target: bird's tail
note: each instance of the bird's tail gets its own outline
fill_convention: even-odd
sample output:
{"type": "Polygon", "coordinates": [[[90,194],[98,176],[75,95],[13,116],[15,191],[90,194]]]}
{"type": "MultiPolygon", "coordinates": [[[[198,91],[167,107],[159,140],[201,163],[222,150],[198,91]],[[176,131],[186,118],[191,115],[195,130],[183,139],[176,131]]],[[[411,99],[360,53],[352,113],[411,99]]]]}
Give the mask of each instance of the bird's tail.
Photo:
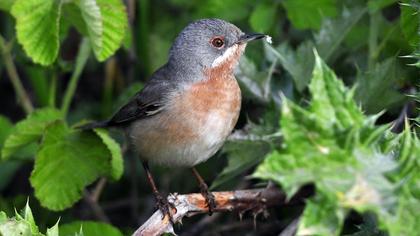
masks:
{"type": "Polygon", "coordinates": [[[93,129],[95,128],[99,128],[108,127],[110,122],[107,119],[106,121],[92,122],[78,126],[77,125],[76,129],[87,130],[93,129]]]}

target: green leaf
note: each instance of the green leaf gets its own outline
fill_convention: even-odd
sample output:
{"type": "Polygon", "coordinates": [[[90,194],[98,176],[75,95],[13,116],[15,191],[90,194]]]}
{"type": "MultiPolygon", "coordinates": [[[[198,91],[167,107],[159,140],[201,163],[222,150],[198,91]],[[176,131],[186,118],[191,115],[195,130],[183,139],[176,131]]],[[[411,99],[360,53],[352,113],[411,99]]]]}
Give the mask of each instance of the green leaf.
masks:
{"type": "Polygon", "coordinates": [[[405,4],[400,4],[401,14],[400,26],[402,30],[404,36],[412,47],[414,48],[418,48],[419,47],[420,39],[420,17],[419,13],[420,9],[416,10],[414,6],[409,4],[411,2],[408,0],[404,0],[406,1],[401,1],[405,4]]]}
{"type": "Polygon", "coordinates": [[[355,98],[361,103],[363,110],[371,114],[379,112],[383,110],[393,108],[402,103],[407,98],[397,90],[398,84],[402,71],[398,66],[394,58],[389,58],[375,65],[371,71],[363,72],[359,72],[357,75],[357,85],[355,93],[355,98]],[[381,96],[385,93],[388,96],[381,96]]]}
{"type": "Polygon", "coordinates": [[[300,220],[300,224],[296,233],[297,236],[304,235],[339,235],[341,226],[342,226],[344,218],[344,211],[337,209],[337,206],[332,205],[327,199],[318,196],[314,200],[310,200],[306,202],[306,206],[303,214],[300,220]]]}
{"type": "Polygon", "coordinates": [[[60,226],[60,236],[73,236],[81,231],[82,231],[84,236],[94,236],[98,235],[105,236],[122,236],[123,234],[116,228],[108,224],[103,223],[99,222],[89,221],[78,221],[67,224],[60,226]]]}
{"type": "Polygon", "coordinates": [[[102,141],[106,146],[109,150],[111,154],[111,171],[110,176],[113,180],[117,180],[122,177],[124,167],[123,162],[122,153],[119,145],[115,140],[110,137],[108,132],[104,129],[99,128],[95,129],[94,128],[95,133],[100,137],[102,141]]]}
{"type": "Polygon", "coordinates": [[[342,81],[338,80],[335,74],[315,52],[315,67],[313,73],[313,77],[309,87],[311,93],[313,98],[311,108],[314,113],[320,120],[324,120],[326,125],[336,125],[342,128],[350,128],[356,125],[361,125],[363,121],[363,115],[361,111],[357,106],[353,99],[353,92],[346,90],[342,81]]]}
{"type": "Polygon", "coordinates": [[[292,76],[298,90],[299,91],[303,91],[306,87],[310,79],[314,64],[313,44],[309,41],[306,41],[299,45],[299,46],[295,52],[286,44],[280,44],[277,48],[273,48],[270,44],[264,44],[265,48],[265,52],[268,59],[272,61],[275,59],[277,59],[288,73],[292,76]]]}
{"type": "Polygon", "coordinates": [[[119,0],[81,0],[79,3],[79,7],[83,19],[86,25],[87,31],[96,57],[99,61],[103,61],[113,54],[120,46],[124,38],[128,23],[124,4],[119,0]]]}
{"type": "Polygon", "coordinates": [[[36,157],[34,169],[30,177],[30,181],[35,190],[35,195],[42,205],[52,210],[62,210],[72,205],[82,197],[83,189],[90,184],[101,175],[106,175],[110,168],[109,162],[110,158],[109,151],[98,136],[91,132],[83,132],[71,130],[62,121],[58,121],[48,126],[45,132],[44,139],[36,157]]]}
{"type": "Polygon", "coordinates": [[[25,221],[26,222],[30,225],[31,229],[31,233],[34,235],[39,234],[39,231],[38,226],[37,226],[33,216],[32,211],[29,205],[29,199],[28,199],[24,208],[22,209],[21,214],[21,215],[16,212],[16,219],[25,221]]]}
{"type": "Polygon", "coordinates": [[[9,11],[16,0],[3,0],[1,1],[0,2],[0,10],[9,11]]]}
{"type": "Polygon", "coordinates": [[[49,65],[53,63],[58,55],[59,47],[59,22],[61,11],[61,1],[51,0],[16,0],[16,1],[12,8],[11,13],[16,19],[16,30],[18,41],[23,47],[27,55],[31,57],[33,61],[42,65],[49,65]]]}
{"type": "Polygon", "coordinates": [[[325,19],[322,23],[320,30],[315,34],[316,47],[319,54],[324,60],[328,62],[332,56],[340,47],[339,47],[346,37],[356,25],[359,20],[364,16],[367,11],[364,9],[357,7],[355,7],[350,9],[344,8],[337,19],[325,19]]]}
{"type": "Polygon", "coordinates": [[[250,18],[249,19],[250,24],[253,30],[257,32],[268,32],[271,28],[274,22],[276,14],[276,6],[273,6],[273,4],[261,3],[255,7],[255,8],[252,13],[250,18]]]}
{"type": "Polygon", "coordinates": [[[9,157],[24,147],[39,140],[43,133],[46,126],[53,121],[63,118],[61,112],[55,109],[51,108],[45,108],[37,110],[32,113],[25,119],[17,123],[15,128],[7,138],[2,149],[2,158],[4,159],[9,157]]]}
{"type": "Polygon", "coordinates": [[[50,228],[47,229],[46,236],[59,236],[59,219],[54,226],[50,228]]]}
{"type": "Polygon", "coordinates": [[[335,17],[337,13],[336,0],[314,0],[310,1],[304,0],[284,0],[283,4],[287,12],[287,16],[295,27],[299,29],[319,29],[321,25],[322,21],[325,17],[335,17]]]}
{"type": "Polygon", "coordinates": [[[255,177],[272,180],[278,183],[290,197],[303,185],[313,183],[316,188],[316,197],[308,202],[299,226],[297,235],[336,235],[340,233],[347,212],[351,210],[361,213],[371,212],[378,218],[379,226],[392,232],[405,232],[392,235],[411,235],[418,231],[414,222],[418,219],[417,209],[394,215],[403,207],[420,205],[420,162],[418,158],[420,140],[410,132],[408,124],[402,136],[389,137],[388,125],[375,126],[375,121],[379,116],[365,117],[352,99],[353,90],[348,90],[320,58],[316,55],[316,63],[310,85],[312,100],[307,108],[301,107],[283,98],[282,113],[280,123],[284,141],[283,147],[270,153],[254,173],[255,177]],[[403,228],[394,227],[404,221],[410,226],[403,228]]]}

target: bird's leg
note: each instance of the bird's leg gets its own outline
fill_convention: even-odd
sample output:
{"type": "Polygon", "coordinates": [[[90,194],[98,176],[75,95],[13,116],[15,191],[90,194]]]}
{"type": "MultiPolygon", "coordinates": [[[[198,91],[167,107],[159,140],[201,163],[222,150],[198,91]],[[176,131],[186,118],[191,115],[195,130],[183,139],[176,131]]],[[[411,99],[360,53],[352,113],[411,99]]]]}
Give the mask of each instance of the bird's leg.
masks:
{"type": "Polygon", "coordinates": [[[196,169],[193,167],[192,166],[192,171],[194,175],[199,183],[200,191],[203,196],[206,200],[206,203],[209,209],[209,215],[211,215],[216,207],[216,203],[214,195],[210,192],[207,185],[196,169]]]}
{"type": "Polygon", "coordinates": [[[160,210],[163,216],[162,219],[167,215],[172,224],[173,222],[172,217],[172,213],[170,207],[175,207],[169,203],[166,198],[161,195],[157,188],[147,162],[142,162],[144,170],[145,170],[149,183],[151,186],[153,193],[155,196],[157,202],[156,203],[157,208],[160,210]]]}

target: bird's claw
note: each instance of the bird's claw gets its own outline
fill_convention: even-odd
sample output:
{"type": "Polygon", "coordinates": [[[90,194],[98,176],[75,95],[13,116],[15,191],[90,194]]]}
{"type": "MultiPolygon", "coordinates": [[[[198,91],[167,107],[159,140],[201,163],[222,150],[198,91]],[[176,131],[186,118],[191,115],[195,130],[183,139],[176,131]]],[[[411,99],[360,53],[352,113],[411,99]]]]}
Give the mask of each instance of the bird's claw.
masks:
{"type": "Polygon", "coordinates": [[[206,200],[206,204],[209,210],[209,215],[213,215],[212,214],[217,206],[215,199],[215,196],[208,190],[208,186],[205,184],[201,185],[200,186],[200,191],[202,195],[205,199],[206,200]]]}
{"type": "Polygon", "coordinates": [[[156,206],[160,211],[162,214],[162,221],[167,215],[169,218],[169,222],[170,220],[171,224],[174,224],[174,221],[172,212],[171,208],[177,209],[176,208],[172,203],[168,202],[167,198],[160,196],[162,195],[157,195],[156,198],[156,206]]]}

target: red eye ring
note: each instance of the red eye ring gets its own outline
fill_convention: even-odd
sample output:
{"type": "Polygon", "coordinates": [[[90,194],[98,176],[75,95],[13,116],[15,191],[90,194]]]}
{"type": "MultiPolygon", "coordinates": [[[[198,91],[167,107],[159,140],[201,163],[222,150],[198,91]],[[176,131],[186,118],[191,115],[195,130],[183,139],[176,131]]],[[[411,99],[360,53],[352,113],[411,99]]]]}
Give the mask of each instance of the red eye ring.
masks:
{"type": "Polygon", "coordinates": [[[224,45],[224,41],[223,37],[215,37],[211,39],[211,43],[213,47],[218,48],[222,48],[224,45]]]}

